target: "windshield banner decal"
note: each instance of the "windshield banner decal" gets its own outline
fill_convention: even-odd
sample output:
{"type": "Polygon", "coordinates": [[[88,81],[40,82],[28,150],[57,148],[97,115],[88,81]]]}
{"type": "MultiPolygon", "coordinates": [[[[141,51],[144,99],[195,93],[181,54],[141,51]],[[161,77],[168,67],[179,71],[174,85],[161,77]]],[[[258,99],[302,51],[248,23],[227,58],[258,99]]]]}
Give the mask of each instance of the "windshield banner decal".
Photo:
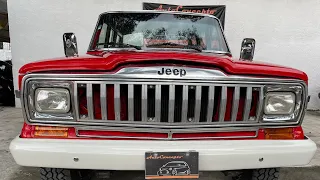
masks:
{"type": "Polygon", "coordinates": [[[192,12],[197,13],[201,13],[213,15],[220,19],[222,26],[223,27],[224,27],[225,21],[225,14],[226,6],[224,5],[210,5],[190,6],[178,5],[166,4],[152,3],[148,3],[144,2],[143,5],[143,10],[154,10],[173,11],[192,12]]]}

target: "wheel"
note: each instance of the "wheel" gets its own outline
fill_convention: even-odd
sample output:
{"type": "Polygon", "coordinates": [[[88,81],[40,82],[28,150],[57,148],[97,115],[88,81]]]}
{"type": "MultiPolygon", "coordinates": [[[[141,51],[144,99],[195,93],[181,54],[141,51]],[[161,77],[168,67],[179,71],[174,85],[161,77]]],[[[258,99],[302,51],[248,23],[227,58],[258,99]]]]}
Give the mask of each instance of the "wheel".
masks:
{"type": "Polygon", "coordinates": [[[252,171],[252,180],[278,180],[279,176],[279,168],[269,168],[267,169],[256,169],[252,171]]]}
{"type": "Polygon", "coordinates": [[[172,176],[173,176],[177,175],[177,171],[176,170],[172,170],[172,176]]]}
{"type": "Polygon", "coordinates": [[[190,170],[187,170],[186,174],[189,175],[191,174],[190,170]]]}
{"type": "Polygon", "coordinates": [[[265,169],[258,169],[248,170],[244,170],[239,174],[235,176],[232,177],[232,180],[278,180],[279,176],[279,168],[267,168],[265,169]]]}
{"type": "Polygon", "coordinates": [[[43,180],[71,180],[71,175],[70,170],[65,169],[53,168],[40,168],[40,179],[43,180]]]}
{"type": "Polygon", "coordinates": [[[93,177],[94,176],[93,171],[87,170],[74,170],[55,168],[40,168],[40,179],[43,180],[91,180],[93,177]]]}

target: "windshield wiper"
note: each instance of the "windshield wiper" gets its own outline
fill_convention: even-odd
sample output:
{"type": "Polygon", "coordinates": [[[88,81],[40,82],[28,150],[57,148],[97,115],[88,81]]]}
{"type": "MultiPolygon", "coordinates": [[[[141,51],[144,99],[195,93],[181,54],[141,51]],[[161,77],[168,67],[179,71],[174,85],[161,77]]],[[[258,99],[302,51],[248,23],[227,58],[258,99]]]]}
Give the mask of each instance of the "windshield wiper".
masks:
{"type": "Polygon", "coordinates": [[[185,49],[191,49],[196,50],[200,52],[202,52],[203,49],[199,46],[195,45],[186,45],[175,43],[170,42],[167,42],[163,43],[159,43],[150,45],[147,47],[156,47],[169,45],[170,46],[182,46],[184,50],[185,49]]]}
{"type": "MultiPolygon", "coordinates": [[[[138,50],[141,50],[141,47],[139,46],[134,45],[130,44],[123,43],[110,42],[106,43],[100,43],[96,44],[96,46],[103,45],[108,45],[119,46],[114,48],[129,48],[127,47],[131,48],[134,48],[138,50]]],[[[112,46],[111,48],[113,48],[112,46]]]]}

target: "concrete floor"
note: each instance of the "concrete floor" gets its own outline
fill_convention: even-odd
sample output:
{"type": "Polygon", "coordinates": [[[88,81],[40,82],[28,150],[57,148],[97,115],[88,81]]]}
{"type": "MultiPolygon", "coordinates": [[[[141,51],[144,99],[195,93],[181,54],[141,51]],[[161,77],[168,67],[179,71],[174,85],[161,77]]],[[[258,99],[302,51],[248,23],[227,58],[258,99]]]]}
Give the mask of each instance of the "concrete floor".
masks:
{"type": "MultiPolygon", "coordinates": [[[[21,111],[21,109],[9,108],[4,108],[0,107],[0,180],[35,180],[40,179],[38,170],[37,168],[23,167],[17,165],[14,161],[8,149],[10,141],[19,134],[23,121],[21,111]]],[[[283,180],[320,180],[320,151],[318,148],[318,151],[311,163],[307,167],[281,168],[280,179],[283,180]]],[[[319,147],[320,143],[320,112],[308,112],[303,125],[305,132],[305,134],[315,141],[319,147]]],[[[129,172],[119,171],[121,172],[116,172],[112,178],[112,180],[144,180],[144,172],[140,171],[134,172],[129,172]]],[[[205,172],[200,174],[201,180],[220,180],[227,179],[219,172],[205,172]]]]}

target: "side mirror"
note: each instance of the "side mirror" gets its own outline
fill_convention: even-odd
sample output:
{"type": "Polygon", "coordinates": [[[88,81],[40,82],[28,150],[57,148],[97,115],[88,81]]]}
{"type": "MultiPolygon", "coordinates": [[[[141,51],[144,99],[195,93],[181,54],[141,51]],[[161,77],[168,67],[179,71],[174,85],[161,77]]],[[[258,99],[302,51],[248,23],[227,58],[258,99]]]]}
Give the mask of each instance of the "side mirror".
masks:
{"type": "Polygon", "coordinates": [[[252,61],[254,55],[255,45],[255,39],[251,38],[244,38],[242,42],[240,55],[240,59],[250,61],[252,61]]]}
{"type": "Polygon", "coordinates": [[[63,36],[64,50],[66,58],[67,57],[73,57],[78,56],[78,52],[77,43],[76,37],[74,33],[64,33],[63,36]]]}

